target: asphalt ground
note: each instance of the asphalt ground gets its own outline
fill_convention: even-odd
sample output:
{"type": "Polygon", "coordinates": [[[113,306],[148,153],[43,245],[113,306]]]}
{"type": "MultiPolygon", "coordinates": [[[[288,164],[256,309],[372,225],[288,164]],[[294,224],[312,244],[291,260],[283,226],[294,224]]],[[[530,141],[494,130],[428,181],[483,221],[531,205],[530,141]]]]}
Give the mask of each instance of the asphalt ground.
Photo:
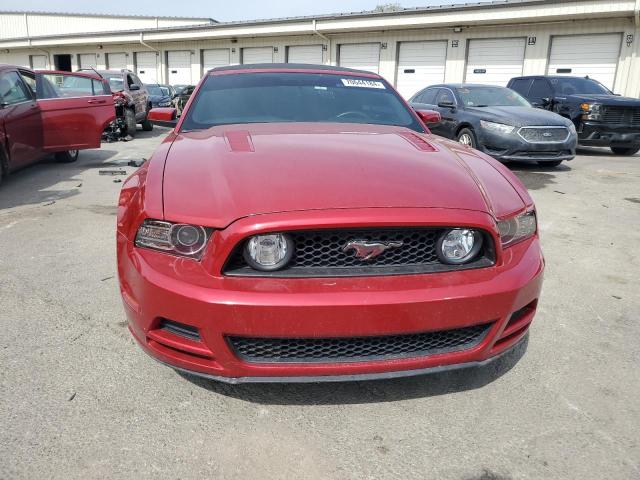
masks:
{"type": "Polygon", "coordinates": [[[0,191],[0,479],[98,478],[343,479],[640,479],[640,288],[640,157],[617,157],[602,149],[580,151],[576,159],[558,168],[510,165],[531,191],[537,204],[547,268],[543,294],[527,344],[492,367],[397,380],[333,384],[224,385],[179,374],[144,355],[129,335],[117,285],[115,257],[116,203],[123,176],[100,176],[99,169],[134,171],[126,162],[148,157],[168,130],[157,128],[152,132],[141,132],[133,142],[104,144],[101,150],[85,151],[76,164],[40,163],[5,178],[0,191]]]}

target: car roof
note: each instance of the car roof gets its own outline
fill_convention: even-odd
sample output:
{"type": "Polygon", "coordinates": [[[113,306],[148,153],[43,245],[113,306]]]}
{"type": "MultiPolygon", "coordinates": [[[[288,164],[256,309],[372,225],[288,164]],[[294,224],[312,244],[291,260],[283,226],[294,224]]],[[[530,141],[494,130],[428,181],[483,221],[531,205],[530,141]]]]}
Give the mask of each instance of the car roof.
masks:
{"type": "Polygon", "coordinates": [[[423,90],[429,88],[447,88],[451,89],[460,88],[467,88],[486,87],[507,88],[500,86],[483,84],[471,83],[449,83],[447,84],[442,84],[430,85],[421,89],[423,90]]]}
{"type": "Polygon", "coordinates": [[[290,71],[310,70],[311,71],[343,72],[350,74],[373,76],[380,76],[373,72],[337,66],[309,64],[283,63],[261,63],[259,64],[247,64],[223,66],[210,69],[209,72],[231,71],[254,70],[267,70],[290,71]]]}
{"type": "Polygon", "coordinates": [[[576,76],[562,75],[544,75],[540,74],[542,75],[531,75],[525,76],[515,77],[511,80],[518,79],[529,79],[538,78],[561,79],[587,79],[592,80],[594,79],[587,77],[589,76],[582,76],[574,75],[576,76]]]}

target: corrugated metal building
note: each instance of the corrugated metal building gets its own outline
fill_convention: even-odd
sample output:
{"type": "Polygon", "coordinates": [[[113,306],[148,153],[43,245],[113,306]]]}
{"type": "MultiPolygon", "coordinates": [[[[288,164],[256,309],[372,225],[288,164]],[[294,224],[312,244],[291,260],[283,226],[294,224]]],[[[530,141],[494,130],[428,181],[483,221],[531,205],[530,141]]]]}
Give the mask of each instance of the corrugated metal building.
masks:
{"type": "Polygon", "coordinates": [[[94,65],[100,68],[126,68],[136,71],[146,82],[157,81],[178,84],[195,83],[207,69],[226,64],[276,62],[299,62],[341,65],[374,71],[383,75],[407,97],[425,85],[441,82],[473,82],[503,85],[512,77],[522,74],[556,74],[589,75],[621,94],[640,96],[640,66],[638,40],[640,21],[640,0],[507,0],[479,3],[408,9],[392,12],[370,12],[239,22],[217,23],[208,19],[172,19],[189,23],[178,26],[159,24],[130,28],[118,20],[124,30],[108,31],[114,20],[95,17],[89,24],[93,32],[81,34],[62,26],[57,32],[0,38],[0,62],[44,68],[53,66],[61,56],[68,56],[72,69],[94,65]]]}

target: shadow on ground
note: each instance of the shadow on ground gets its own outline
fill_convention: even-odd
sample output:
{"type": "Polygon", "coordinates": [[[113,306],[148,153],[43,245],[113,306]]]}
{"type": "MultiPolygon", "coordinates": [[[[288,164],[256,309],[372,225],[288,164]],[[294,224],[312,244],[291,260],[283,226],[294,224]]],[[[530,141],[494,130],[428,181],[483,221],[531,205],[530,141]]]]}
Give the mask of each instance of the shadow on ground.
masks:
{"type": "Polygon", "coordinates": [[[539,190],[556,183],[555,179],[557,175],[561,175],[571,171],[570,165],[565,162],[556,167],[547,167],[537,164],[512,162],[508,164],[509,169],[518,177],[529,190],[539,190]]]}
{"type": "Polygon", "coordinates": [[[493,382],[511,370],[525,354],[528,346],[528,334],[518,346],[489,365],[398,379],[353,382],[252,384],[233,385],[205,379],[185,373],[177,372],[180,376],[197,386],[215,393],[258,404],[273,405],[328,405],[378,403],[437,396],[481,388],[493,382]]]}

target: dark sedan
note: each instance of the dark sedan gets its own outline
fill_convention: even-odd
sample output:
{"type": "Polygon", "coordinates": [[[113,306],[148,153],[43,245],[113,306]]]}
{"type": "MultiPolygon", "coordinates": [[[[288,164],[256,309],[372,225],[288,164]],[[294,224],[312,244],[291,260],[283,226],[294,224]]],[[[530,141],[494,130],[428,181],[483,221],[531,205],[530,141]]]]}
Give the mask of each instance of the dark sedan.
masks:
{"type": "Polygon", "coordinates": [[[571,121],[554,113],[533,108],[528,101],[512,90],[502,87],[482,85],[449,84],[429,87],[415,94],[410,100],[412,107],[417,110],[431,109],[440,112],[443,121],[435,125],[429,125],[432,132],[438,135],[455,140],[482,151],[503,162],[514,161],[537,162],[546,166],[558,166],[562,161],[574,159],[577,142],[576,129],[571,121]]]}
{"type": "Polygon", "coordinates": [[[149,101],[152,108],[161,107],[172,107],[172,95],[170,90],[168,86],[156,84],[144,84],[149,94],[149,101]]]}

